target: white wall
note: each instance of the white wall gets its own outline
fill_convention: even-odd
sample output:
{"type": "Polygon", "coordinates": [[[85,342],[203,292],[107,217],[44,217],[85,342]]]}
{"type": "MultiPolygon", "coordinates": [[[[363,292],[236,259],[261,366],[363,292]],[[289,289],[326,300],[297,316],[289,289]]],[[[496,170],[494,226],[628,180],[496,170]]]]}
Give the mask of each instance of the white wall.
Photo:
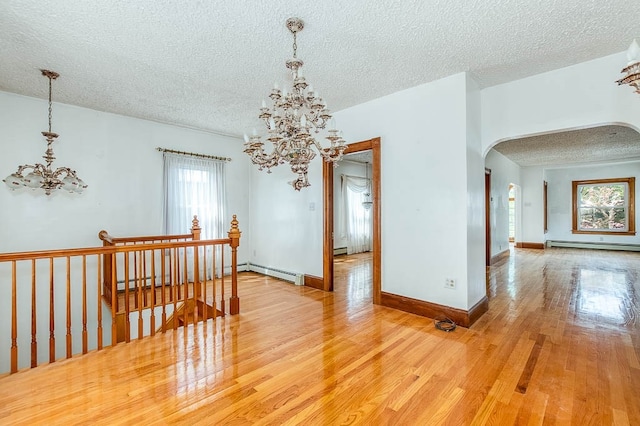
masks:
{"type": "MultiPolygon", "coordinates": [[[[226,165],[229,214],[237,214],[241,229],[249,227],[249,162],[242,150],[241,140],[183,128],[56,103],[53,109],[53,128],[60,136],[53,146],[57,159],[53,162],[54,167],[66,166],[74,169],[89,186],[81,196],[58,191],[47,197],[40,191],[10,191],[3,183],[0,192],[0,221],[3,225],[0,241],[0,252],[101,245],[96,235],[102,228],[114,235],[162,234],[162,154],[154,149],[159,147],[224,156],[234,158],[226,165]]],[[[40,132],[46,129],[47,101],[0,92],[0,126],[3,130],[0,172],[2,178],[14,172],[19,165],[42,161],[46,143],[40,132]]],[[[245,245],[241,239],[240,258],[244,257],[245,245]]],[[[186,233],[191,224],[184,224],[186,233]]]]}
{"type": "Polygon", "coordinates": [[[467,160],[468,150],[473,151],[473,143],[467,144],[467,82],[465,74],[459,74],[390,95],[336,113],[336,119],[347,140],[354,142],[381,136],[382,280],[382,291],[463,309],[467,309],[478,301],[468,300],[469,279],[478,282],[484,274],[484,267],[479,271],[473,260],[469,269],[467,251],[468,239],[482,241],[484,236],[469,236],[467,232],[479,232],[473,219],[468,230],[468,209],[482,209],[482,205],[473,205],[483,196],[475,193],[477,188],[468,188],[467,160]],[[458,286],[453,290],[444,288],[445,278],[455,278],[458,286]]]}
{"type": "MultiPolygon", "coordinates": [[[[491,237],[491,256],[494,256],[504,251],[509,249],[509,184],[513,184],[520,185],[520,167],[516,164],[498,152],[492,149],[490,150],[485,159],[485,166],[491,170],[491,197],[490,201],[491,237]]],[[[520,201],[517,196],[516,202],[520,201]]]]}
{"type": "Polygon", "coordinates": [[[467,308],[471,308],[486,295],[485,254],[485,220],[484,197],[484,160],[481,148],[481,97],[479,85],[466,73],[466,144],[467,214],[466,225],[467,239],[466,243],[467,255],[467,308]]]}
{"type": "Polygon", "coordinates": [[[572,225],[572,181],[581,180],[601,179],[631,177],[636,177],[636,190],[635,194],[636,206],[636,227],[640,224],[638,220],[638,208],[640,201],[640,162],[629,162],[627,163],[618,163],[614,165],[596,165],[577,167],[550,169],[546,170],[546,179],[548,183],[548,225],[549,231],[547,235],[547,240],[583,242],[595,242],[640,244],[640,235],[631,236],[619,235],[595,235],[575,234],[571,233],[572,225]]]}
{"type": "Polygon", "coordinates": [[[579,64],[488,88],[482,91],[482,145],[484,154],[494,145],[501,141],[529,135],[549,133],[565,130],[592,127],[604,124],[626,124],[640,131],[640,103],[637,96],[629,86],[619,87],[614,81],[621,77],[620,71],[627,63],[625,53],[619,53],[579,64]]]}
{"type": "Polygon", "coordinates": [[[544,184],[545,176],[543,167],[521,167],[522,193],[521,199],[522,205],[522,235],[517,242],[532,243],[545,243],[544,222],[544,184]]]}
{"type": "Polygon", "coordinates": [[[253,248],[251,255],[251,262],[263,266],[282,269],[291,272],[322,276],[323,241],[322,214],[323,214],[321,161],[317,159],[311,163],[309,173],[311,186],[296,192],[288,182],[293,181],[297,175],[292,173],[287,163],[273,169],[271,174],[253,167],[252,176],[251,209],[252,225],[250,231],[250,243],[253,248]]]}

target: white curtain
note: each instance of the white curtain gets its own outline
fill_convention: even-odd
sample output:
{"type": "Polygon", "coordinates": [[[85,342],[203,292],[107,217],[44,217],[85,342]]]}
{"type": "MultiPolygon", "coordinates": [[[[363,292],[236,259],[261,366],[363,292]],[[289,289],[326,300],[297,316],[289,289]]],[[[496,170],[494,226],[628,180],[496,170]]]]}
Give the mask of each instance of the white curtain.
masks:
{"type": "Polygon", "coordinates": [[[182,155],[164,152],[164,222],[166,234],[185,234],[190,232],[193,216],[197,214],[202,230],[201,239],[207,239],[224,238],[226,229],[226,206],[224,161],[182,155]]]}
{"type": "MultiPolygon", "coordinates": [[[[226,209],[226,198],[225,165],[224,161],[182,155],[164,152],[164,206],[163,210],[165,234],[185,234],[190,233],[193,216],[197,215],[200,224],[202,240],[225,238],[228,227],[226,209]]],[[[193,280],[193,249],[189,248],[187,252],[187,272],[189,281],[193,280]]],[[[217,276],[222,275],[221,251],[219,246],[215,251],[217,276]]],[[[225,248],[225,264],[229,262],[230,258],[229,251],[225,248]]],[[[204,265],[201,258],[206,254],[200,249],[200,265],[204,265]]],[[[209,259],[212,251],[207,247],[206,255],[209,259]]],[[[210,269],[206,274],[206,278],[210,279],[212,275],[210,269]]]]}
{"type": "Polygon", "coordinates": [[[370,193],[370,179],[345,175],[341,175],[341,196],[340,222],[343,235],[347,240],[347,253],[351,254],[371,251],[372,222],[371,219],[371,211],[364,208],[362,202],[368,199],[365,194],[370,193]]]}

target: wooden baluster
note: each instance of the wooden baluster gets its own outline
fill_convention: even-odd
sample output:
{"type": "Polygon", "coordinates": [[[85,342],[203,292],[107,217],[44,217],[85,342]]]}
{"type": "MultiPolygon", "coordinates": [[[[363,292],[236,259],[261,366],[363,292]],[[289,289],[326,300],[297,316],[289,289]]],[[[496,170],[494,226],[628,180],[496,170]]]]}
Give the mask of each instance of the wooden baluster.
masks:
{"type": "Polygon", "coordinates": [[[220,311],[220,315],[224,316],[224,282],[220,289],[219,293],[220,295],[220,309],[217,308],[218,302],[216,299],[216,285],[221,284],[216,273],[216,268],[218,267],[217,256],[218,247],[215,243],[211,247],[211,278],[213,281],[213,292],[214,290],[213,299],[213,307],[216,311],[220,311]]]}
{"type": "Polygon", "coordinates": [[[193,317],[193,321],[194,325],[198,322],[198,302],[199,296],[201,292],[200,287],[201,284],[199,278],[199,259],[200,247],[194,245],[193,250],[194,257],[193,264],[194,275],[193,292],[193,300],[194,306],[193,317]]]}
{"type": "Polygon", "coordinates": [[[148,297],[147,293],[148,289],[147,282],[146,261],[146,251],[142,251],[142,273],[143,285],[142,289],[143,293],[143,302],[145,307],[149,306],[148,305],[148,297]]]}
{"type": "Polygon", "coordinates": [[[172,249],[167,249],[167,253],[169,254],[169,269],[168,273],[169,281],[169,301],[173,302],[173,292],[171,287],[171,283],[173,276],[174,276],[173,271],[174,266],[171,261],[172,255],[172,249]]]}
{"type": "Polygon", "coordinates": [[[183,284],[184,288],[183,307],[183,324],[185,328],[188,323],[188,305],[187,307],[189,294],[188,285],[188,270],[187,251],[187,247],[183,247],[183,284]]]}
{"type": "Polygon", "coordinates": [[[125,319],[125,340],[128,344],[130,341],[130,320],[129,315],[130,311],[129,292],[129,252],[124,252],[124,275],[125,273],[124,282],[124,301],[125,309],[124,313],[125,319]]]}
{"type": "Polygon", "coordinates": [[[155,324],[155,318],[156,296],[156,284],[155,277],[156,273],[155,260],[155,250],[151,249],[151,284],[150,302],[151,306],[150,327],[150,332],[151,336],[154,336],[156,327],[155,324]]]}
{"type": "Polygon", "coordinates": [[[36,335],[37,331],[37,326],[36,295],[36,261],[37,260],[33,259],[31,265],[31,273],[32,277],[31,288],[31,352],[31,368],[37,367],[37,339],[36,335]]]}
{"type": "Polygon", "coordinates": [[[174,275],[172,279],[171,287],[173,299],[173,308],[174,306],[173,315],[173,329],[175,330],[177,327],[178,316],[177,307],[177,302],[178,296],[177,296],[178,276],[178,272],[179,274],[177,263],[179,258],[178,253],[178,249],[174,248],[172,252],[172,256],[171,261],[173,261],[174,268],[173,269],[174,275]]]}
{"type": "Polygon", "coordinates": [[[231,226],[228,236],[231,240],[230,246],[232,259],[231,258],[232,292],[230,300],[230,315],[239,314],[239,300],[237,292],[237,248],[239,244],[241,233],[238,227],[238,223],[236,215],[233,215],[231,226]]]}
{"type": "Polygon", "coordinates": [[[221,252],[221,256],[220,254],[221,260],[220,268],[221,282],[221,288],[220,309],[223,316],[226,315],[225,294],[225,286],[224,263],[224,245],[219,245],[221,252]]]}
{"type": "Polygon", "coordinates": [[[203,245],[203,281],[204,279],[202,299],[203,303],[203,321],[207,322],[209,316],[207,298],[207,254],[206,256],[207,247],[203,245]]]}
{"type": "Polygon", "coordinates": [[[117,253],[114,252],[112,257],[111,270],[111,304],[112,322],[112,326],[111,345],[114,346],[118,343],[117,319],[117,313],[119,310],[117,295],[117,273],[116,269],[117,257],[117,253]]]}
{"type": "Polygon", "coordinates": [[[179,248],[176,248],[176,257],[174,265],[175,265],[176,273],[176,278],[177,280],[175,284],[178,286],[177,289],[177,297],[181,299],[181,292],[179,280],[182,275],[181,273],[179,253],[179,248]]]}
{"type": "Polygon", "coordinates": [[[120,306],[118,305],[119,301],[117,296],[118,290],[118,275],[117,252],[113,252],[111,257],[112,267],[112,272],[110,280],[111,286],[112,291],[115,296],[112,300],[116,301],[115,302],[115,308],[116,313],[120,310],[120,306]]]}
{"type": "MultiPolygon", "coordinates": [[[[137,267],[138,265],[136,253],[135,251],[130,253],[134,254],[133,255],[133,259],[134,263],[133,267],[134,277],[134,309],[138,309],[138,281],[137,283],[138,275],[138,269],[137,267]]],[[[132,244],[135,245],[135,242],[132,244]]]]}
{"type": "Polygon", "coordinates": [[[216,279],[216,248],[215,244],[211,244],[211,251],[211,282],[213,285],[211,290],[212,296],[211,300],[212,300],[211,306],[213,307],[213,317],[214,321],[218,315],[217,302],[216,300],[218,296],[217,286],[216,279]]]}
{"type": "Polygon", "coordinates": [[[55,362],[56,355],[55,354],[55,325],[54,302],[54,266],[53,257],[49,257],[50,263],[50,304],[49,309],[50,319],[49,317],[50,323],[49,352],[49,362],[51,363],[55,362]]]}
{"type": "Polygon", "coordinates": [[[165,257],[166,259],[165,253],[166,254],[165,250],[163,249],[160,254],[161,258],[161,290],[162,312],[162,329],[163,333],[166,332],[166,320],[167,322],[166,313],[166,305],[167,301],[165,291],[166,293],[166,280],[165,276],[166,272],[166,262],[165,257]]]}
{"type": "Polygon", "coordinates": [[[98,350],[103,350],[103,336],[102,313],[102,296],[101,292],[102,286],[101,287],[102,275],[102,264],[100,261],[100,254],[97,257],[97,346],[98,350]]]}
{"type": "Polygon", "coordinates": [[[66,339],[66,358],[72,358],[72,345],[71,324],[72,326],[71,317],[71,281],[70,256],[66,256],[66,324],[67,328],[66,339]]]}
{"type": "Polygon", "coordinates": [[[143,274],[143,268],[142,266],[144,254],[143,249],[138,251],[134,252],[134,258],[138,257],[138,269],[136,272],[137,281],[136,279],[136,292],[137,290],[136,298],[138,310],[138,339],[143,339],[143,301],[142,297],[144,285],[145,276],[143,274]]]}
{"type": "Polygon", "coordinates": [[[12,260],[12,284],[11,307],[12,311],[11,318],[11,347],[10,351],[11,363],[11,373],[17,372],[18,368],[18,357],[17,334],[17,280],[16,261],[12,260]]]}
{"type": "Polygon", "coordinates": [[[86,259],[86,255],[82,255],[82,260],[82,319],[82,353],[86,354],[88,350],[88,345],[87,322],[87,290],[86,259]]]}
{"type": "MultiPolygon", "coordinates": [[[[104,283],[100,285],[103,287],[102,293],[111,300],[112,280],[115,281],[117,280],[115,273],[115,269],[112,268],[112,264],[115,264],[115,253],[107,253],[102,255],[102,261],[104,273],[104,283]]],[[[109,247],[115,245],[111,242],[107,241],[103,239],[103,247],[109,247]]],[[[107,236],[109,232],[103,230],[98,234],[101,240],[103,235],[107,236]]],[[[112,304],[112,308],[117,310],[116,306],[112,304]]],[[[98,261],[100,264],[100,259],[98,261]]]]}

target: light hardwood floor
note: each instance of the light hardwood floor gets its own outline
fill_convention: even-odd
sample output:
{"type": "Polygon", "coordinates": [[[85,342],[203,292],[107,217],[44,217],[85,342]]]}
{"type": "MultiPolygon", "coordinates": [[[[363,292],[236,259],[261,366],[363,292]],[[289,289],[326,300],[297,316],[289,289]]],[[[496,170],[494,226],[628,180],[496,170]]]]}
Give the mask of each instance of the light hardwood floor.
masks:
{"type": "MultiPolygon", "coordinates": [[[[0,379],[0,424],[260,424],[269,425],[292,424],[325,425],[342,424],[391,425],[480,424],[578,424],[583,425],[640,424],[640,254],[632,253],[560,249],[534,250],[520,249],[490,270],[490,311],[469,329],[459,328],[449,334],[435,329],[432,320],[371,304],[370,258],[366,255],[339,258],[336,264],[336,291],[332,294],[290,284],[248,273],[242,274],[240,283],[241,315],[175,331],[19,373],[0,379]]],[[[428,270],[420,273],[428,283],[428,270]]]]}

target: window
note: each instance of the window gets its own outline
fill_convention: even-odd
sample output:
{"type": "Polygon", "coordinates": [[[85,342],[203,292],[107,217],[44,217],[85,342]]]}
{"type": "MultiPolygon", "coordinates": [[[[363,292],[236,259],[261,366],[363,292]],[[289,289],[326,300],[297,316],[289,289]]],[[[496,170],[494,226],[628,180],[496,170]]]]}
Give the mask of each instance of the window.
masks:
{"type": "Polygon", "coordinates": [[[224,168],[224,161],[173,154],[164,152],[164,222],[166,234],[188,234],[194,214],[197,215],[202,229],[201,239],[208,239],[223,238],[226,230],[225,216],[226,212],[224,168]]]}
{"type": "Polygon", "coordinates": [[[572,181],[573,197],[573,206],[572,233],[595,234],[628,235],[635,235],[635,205],[634,201],[635,189],[635,177],[625,178],[576,181],[572,181]]]}

